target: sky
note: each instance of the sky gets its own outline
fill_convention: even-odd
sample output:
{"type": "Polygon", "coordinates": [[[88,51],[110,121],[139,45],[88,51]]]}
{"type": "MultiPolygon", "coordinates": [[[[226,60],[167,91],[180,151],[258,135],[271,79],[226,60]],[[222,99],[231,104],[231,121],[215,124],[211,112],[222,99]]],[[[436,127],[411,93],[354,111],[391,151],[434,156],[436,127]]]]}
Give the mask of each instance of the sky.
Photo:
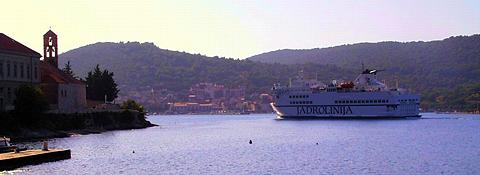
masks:
{"type": "Polygon", "coordinates": [[[281,49],[300,49],[319,48],[363,42],[396,41],[421,41],[440,40],[451,36],[480,34],[480,0],[397,0],[279,0],[133,0],[129,1],[121,0],[0,0],[2,7],[0,11],[0,32],[9,36],[42,54],[42,36],[51,28],[59,37],[59,53],[97,42],[125,42],[129,41],[150,42],[161,48],[213,56],[236,58],[244,58],[265,52],[281,49]]]}

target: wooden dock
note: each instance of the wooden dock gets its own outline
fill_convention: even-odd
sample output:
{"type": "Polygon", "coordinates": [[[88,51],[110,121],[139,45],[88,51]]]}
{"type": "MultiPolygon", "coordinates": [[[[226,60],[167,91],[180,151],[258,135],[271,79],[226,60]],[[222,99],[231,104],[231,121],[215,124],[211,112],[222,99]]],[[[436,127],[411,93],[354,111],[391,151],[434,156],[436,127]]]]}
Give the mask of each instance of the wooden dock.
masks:
{"type": "Polygon", "coordinates": [[[0,171],[5,170],[10,170],[24,166],[29,165],[55,161],[67,159],[71,158],[71,150],[65,150],[53,149],[48,151],[36,150],[27,150],[16,153],[15,152],[3,153],[0,154],[0,171]]]}

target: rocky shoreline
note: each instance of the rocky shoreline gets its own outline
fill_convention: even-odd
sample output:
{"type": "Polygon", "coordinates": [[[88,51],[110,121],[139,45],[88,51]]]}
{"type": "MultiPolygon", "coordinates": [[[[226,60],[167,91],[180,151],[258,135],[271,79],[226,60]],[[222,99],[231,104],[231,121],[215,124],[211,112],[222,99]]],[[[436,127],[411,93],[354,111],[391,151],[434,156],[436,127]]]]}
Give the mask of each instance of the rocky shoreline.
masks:
{"type": "Polygon", "coordinates": [[[4,113],[0,116],[0,136],[5,136],[11,138],[12,142],[34,141],[52,138],[68,137],[72,135],[81,134],[86,134],[99,133],[114,130],[141,129],[156,126],[145,119],[145,114],[136,111],[126,110],[124,111],[87,113],[65,114],[44,114],[26,117],[24,116],[15,116],[14,114],[4,113]]]}

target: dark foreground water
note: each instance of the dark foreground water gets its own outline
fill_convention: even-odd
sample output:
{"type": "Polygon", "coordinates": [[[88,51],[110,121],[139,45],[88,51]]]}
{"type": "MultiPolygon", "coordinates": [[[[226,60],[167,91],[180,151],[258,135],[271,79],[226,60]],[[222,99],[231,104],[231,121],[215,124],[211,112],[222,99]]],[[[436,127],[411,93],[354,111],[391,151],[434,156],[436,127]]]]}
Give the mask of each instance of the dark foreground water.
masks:
{"type": "Polygon", "coordinates": [[[274,120],[274,115],[190,116],[150,116],[149,120],[161,126],[146,129],[117,131],[50,140],[50,146],[58,148],[67,148],[72,150],[72,159],[26,167],[3,173],[24,174],[480,174],[480,116],[468,115],[431,114],[427,113],[421,119],[409,120],[274,120]],[[253,140],[253,144],[248,144],[249,140],[253,140]]]}

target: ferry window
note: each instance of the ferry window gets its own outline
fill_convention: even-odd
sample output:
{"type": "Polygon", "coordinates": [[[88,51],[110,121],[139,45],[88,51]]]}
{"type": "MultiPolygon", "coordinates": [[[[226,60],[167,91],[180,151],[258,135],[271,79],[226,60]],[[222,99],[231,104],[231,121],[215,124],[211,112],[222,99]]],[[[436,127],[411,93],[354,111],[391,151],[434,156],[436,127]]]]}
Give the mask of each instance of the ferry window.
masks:
{"type": "Polygon", "coordinates": [[[386,100],[387,104],[389,101],[390,100],[386,100]]]}
{"type": "Polygon", "coordinates": [[[365,103],[365,100],[361,100],[361,103],[365,103]]]}
{"type": "Polygon", "coordinates": [[[353,103],[353,100],[350,100],[349,103],[353,103]]]}

